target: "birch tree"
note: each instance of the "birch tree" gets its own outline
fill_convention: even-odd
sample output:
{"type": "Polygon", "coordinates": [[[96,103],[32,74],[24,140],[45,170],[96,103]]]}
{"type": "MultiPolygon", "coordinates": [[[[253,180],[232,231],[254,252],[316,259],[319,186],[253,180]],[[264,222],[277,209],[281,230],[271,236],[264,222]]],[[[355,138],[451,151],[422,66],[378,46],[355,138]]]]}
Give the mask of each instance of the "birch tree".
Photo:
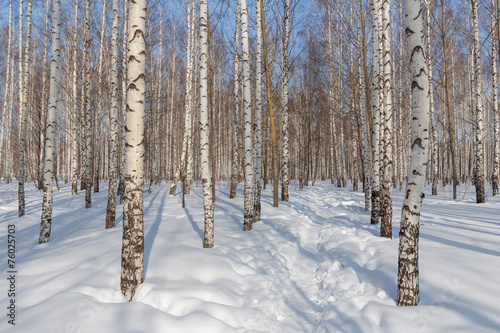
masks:
{"type": "MultiPolygon", "coordinates": [[[[492,196],[498,195],[498,189],[500,166],[500,118],[498,104],[498,78],[497,69],[498,47],[500,43],[500,25],[498,25],[500,18],[495,16],[495,1],[491,0],[491,17],[492,39],[492,51],[491,55],[492,61],[492,90],[493,96],[492,101],[492,105],[494,116],[494,143],[492,185],[492,196]]],[[[500,12],[500,5],[498,9],[500,12]]]]}
{"type": "Polygon", "coordinates": [[[72,146],[71,182],[72,182],[72,195],[77,195],[77,183],[78,179],[77,166],[77,148],[78,144],[77,113],[78,112],[77,105],[77,54],[78,46],[77,42],[78,28],[78,10],[79,0],[74,0],[74,15],[73,38],[73,60],[72,64],[73,68],[72,77],[73,84],[72,91],[73,107],[71,115],[72,119],[71,123],[72,125],[71,134],[73,135],[72,146]]]}
{"type": "Polygon", "coordinates": [[[373,167],[372,186],[372,199],[371,224],[378,224],[380,217],[380,135],[380,104],[381,106],[380,97],[380,62],[381,44],[379,36],[379,17],[378,13],[380,6],[380,0],[373,0],[371,13],[372,17],[373,51],[373,70],[371,90],[372,94],[372,116],[373,120],[372,135],[373,167]]]}
{"type": "Polygon", "coordinates": [[[282,176],[282,190],[281,195],[282,201],[288,201],[289,197],[288,193],[289,177],[289,148],[288,117],[289,81],[289,73],[288,54],[290,35],[290,0],[284,0],[284,25],[282,51],[282,142],[282,164],[281,168],[282,176]]]}
{"type": "Polygon", "coordinates": [[[233,68],[234,85],[233,96],[233,129],[232,154],[232,161],[230,193],[230,199],[235,198],[239,174],[239,122],[238,118],[239,114],[239,46],[240,14],[240,7],[241,5],[239,0],[237,0],[235,36],[234,43],[233,68]]]}
{"type": "Polygon", "coordinates": [[[146,24],[147,0],[136,0],[129,2],[129,28],[128,32],[129,40],[128,44],[127,99],[126,122],[126,149],[127,161],[125,179],[125,201],[123,209],[123,230],[121,272],[121,290],[126,300],[131,301],[138,287],[143,281],[144,242],[143,221],[144,150],[144,117],[146,86],[145,70],[146,52],[145,38],[144,33],[146,24]]]}
{"type": "Polygon", "coordinates": [[[398,279],[397,306],[410,306],[418,304],[419,296],[419,287],[418,276],[419,272],[418,257],[419,222],[421,207],[424,196],[424,188],[428,154],[429,100],[429,90],[424,42],[424,36],[422,12],[422,6],[420,0],[405,0],[406,29],[409,51],[411,55],[410,62],[412,97],[412,137],[410,166],[408,170],[407,188],[402,210],[401,225],[399,237],[398,279]]]}
{"type": "Polygon", "coordinates": [[[52,190],[52,181],[54,170],[54,158],[55,142],[56,114],[58,98],[58,81],[59,69],[60,47],[60,11],[61,7],[60,0],[54,0],[52,12],[52,26],[51,33],[52,37],[50,71],[50,85],[49,100],[47,116],[47,121],[45,149],[44,184],[42,213],[41,218],[41,224],[39,240],[40,245],[49,241],[51,232],[53,195],[52,190]]]}
{"type": "Polygon", "coordinates": [[[244,196],[244,223],[243,230],[247,231],[252,229],[253,217],[253,199],[252,195],[253,175],[252,137],[252,123],[251,100],[251,89],[250,66],[249,48],[248,25],[248,9],[246,4],[246,0],[240,0],[241,6],[241,38],[242,60],[242,65],[243,69],[242,73],[243,85],[243,99],[244,121],[244,163],[245,167],[244,196]]]}
{"type": "Polygon", "coordinates": [[[484,127],[483,120],[484,116],[482,100],[482,89],[481,66],[481,51],[479,39],[478,6],[478,0],[471,0],[472,8],[473,41],[475,53],[474,58],[475,85],[474,89],[475,97],[476,120],[475,124],[476,132],[475,144],[476,148],[476,154],[475,158],[476,166],[476,203],[483,203],[486,201],[484,183],[485,183],[484,164],[484,127]]]}
{"type": "Polygon", "coordinates": [[[392,123],[393,119],[392,98],[392,79],[391,56],[391,36],[390,8],[391,2],[388,0],[382,0],[382,29],[381,33],[382,45],[382,59],[381,57],[383,72],[383,105],[384,111],[380,121],[384,123],[383,134],[383,144],[384,148],[383,157],[383,176],[381,198],[381,237],[392,238],[392,186],[394,169],[393,160],[392,137],[392,123]]]}
{"type": "Polygon", "coordinates": [[[214,206],[211,187],[212,186],[210,173],[209,146],[209,121],[208,108],[209,106],[208,77],[208,5],[207,0],[200,0],[200,66],[200,140],[201,162],[201,173],[203,188],[204,220],[204,248],[212,248],[214,245],[214,206]]]}
{"type": "Polygon", "coordinates": [[[261,64],[262,52],[261,53],[262,45],[262,34],[260,29],[261,23],[260,0],[256,0],[255,4],[256,8],[256,58],[255,69],[256,73],[255,82],[255,112],[254,116],[255,120],[255,185],[254,208],[254,222],[260,221],[261,205],[262,174],[262,120],[261,116],[262,102],[262,92],[261,88],[262,84],[262,68],[261,64]]]}
{"type": "Polygon", "coordinates": [[[23,70],[23,0],[19,0],[19,36],[18,40],[19,54],[18,53],[19,59],[18,63],[19,69],[19,77],[18,81],[19,91],[19,106],[18,104],[20,124],[19,145],[20,143],[19,152],[19,169],[17,177],[18,179],[18,216],[23,216],[25,208],[24,181],[25,176],[24,171],[24,165],[25,135],[25,112],[23,99],[24,95],[23,83],[25,74],[23,70]]]}
{"type": "Polygon", "coordinates": [[[118,126],[117,122],[118,104],[117,96],[118,92],[118,32],[119,10],[119,0],[113,0],[112,15],[112,29],[111,50],[112,54],[111,67],[111,95],[110,128],[111,132],[110,139],[110,150],[109,181],[108,198],[106,218],[106,228],[113,228],[115,223],[116,203],[116,182],[118,162],[117,158],[118,138],[118,126]]]}
{"type": "Polygon", "coordinates": [[[90,51],[92,36],[90,32],[90,4],[91,0],[86,0],[85,7],[84,30],[84,61],[83,59],[84,67],[84,97],[85,121],[84,119],[85,127],[85,188],[86,192],[85,197],[85,208],[91,208],[91,174],[92,152],[91,142],[92,134],[92,116],[90,96],[91,91],[90,90],[91,86],[90,77],[91,68],[90,67],[90,51]]]}

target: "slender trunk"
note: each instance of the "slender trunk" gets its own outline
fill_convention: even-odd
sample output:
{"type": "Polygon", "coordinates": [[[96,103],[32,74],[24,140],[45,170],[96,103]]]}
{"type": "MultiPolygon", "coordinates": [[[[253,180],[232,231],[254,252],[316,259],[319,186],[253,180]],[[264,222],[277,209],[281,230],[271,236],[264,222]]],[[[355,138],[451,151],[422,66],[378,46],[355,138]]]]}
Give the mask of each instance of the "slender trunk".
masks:
{"type": "Polygon", "coordinates": [[[246,0],[240,0],[241,6],[241,38],[242,60],[242,65],[243,69],[242,73],[243,85],[243,99],[244,121],[244,163],[245,167],[244,196],[244,223],[243,230],[248,231],[252,229],[253,217],[253,199],[252,195],[253,175],[252,146],[252,127],[251,92],[250,64],[248,23],[248,9],[246,4],[246,0]]]}
{"type": "Polygon", "coordinates": [[[379,0],[374,0],[372,4],[372,11],[373,51],[373,67],[372,86],[371,90],[372,94],[372,115],[373,121],[372,134],[373,168],[372,185],[372,199],[371,224],[375,224],[379,223],[380,215],[380,120],[380,76],[380,48],[378,26],[378,13],[380,5],[379,0]]]}
{"type": "Polygon", "coordinates": [[[288,115],[288,104],[289,94],[288,90],[289,82],[289,74],[288,53],[290,34],[290,0],[284,0],[284,28],[282,50],[282,128],[282,136],[283,140],[282,145],[282,164],[281,168],[282,176],[282,190],[281,195],[282,201],[288,201],[289,197],[288,193],[289,179],[289,152],[288,115]]]}
{"type": "Polygon", "coordinates": [[[113,228],[115,224],[116,206],[116,180],[118,163],[117,159],[118,127],[117,121],[118,105],[117,95],[118,91],[118,32],[119,10],[119,0],[113,0],[112,17],[112,29],[111,50],[112,54],[111,69],[111,97],[110,128],[111,132],[110,141],[110,157],[109,184],[107,210],[105,228],[113,228]]]}
{"type": "Polygon", "coordinates": [[[390,8],[391,2],[388,0],[383,0],[382,5],[382,45],[383,83],[383,93],[384,119],[380,120],[384,122],[384,129],[383,134],[384,140],[383,169],[384,167],[381,196],[381,237],[392,238],[392,186],[394,169],[393,158],[392,133],[393,129],[392,122],[393,111],[392,106],[392,80],[390,32],[390,8]]]}
{"type": "Polygon", "coordinates": [[[23,84],[24,80],[23,61],[23,0],[19,0],[19,36],[18,40],[19,54],[19,60],[18,64],[19,68],[19,77],[18,81],[19,91],[19,102],[18,106],[19,110],[20,127],[19,132],[19,168],[17,177],[18,181],[18,216],[23,216],[25,209],[24,180],[25,176],[24,171],[24,161],[25,139],[25,114],[23,98],[24,96],[23,84]]]}
{"type": "Polygon", "coordinates": [[[145,63],[146,59],[146,51],[144,35],[147,6],[147,0],[136,0],[129,3],[130,14],[129,19],[129,36],[134,36],[129,40],[128,47],[129,56],[128,61],[127,82],[129,82],[127,90],[126,131],[126,148],[127,160],[125,180],[125,201],[123,209],[123,234],[121,268],[121,291],[127,301],[131,301],[138,287],[143,281],[144,242],[143,221],[143,196],[144,174],[144,113],[145,105],[144,100],[146,93],[145,63]]]}
{"type": "Polygon", "coordinates": [[[120,196],[120,204],[124,203],[125,180],[126,158],[125,146],[126,144],[125,119],[126,108],[127,98],[127,75],[128,53],[127,45],[128,41],[128,1],[123,1],[123,8],[124,13],[123,22],[122,47],[122,102],[120,114],[122,123],[120,127],[121,137],[121,155],[120,178],[117,193],[118,196],[120,196]]]}
{"type": "Polygon", "coordinates": [[[212,248],[214,245],[214,205],[212,197],[210,172],[209,151],[209,142],[208,95],[208,5],[207,0],[200,0],[200,19],[199,23],[200,27],[200,102],[200,142],[201,164],[201,173],[203,188],[204,220],[205,224],[204,231],[204,248],[212,248]]]}
{"type": "Polygon", "coordinates": [[[54,165],[53,162],[55,145],[56,112],[57,108],[59,67],[60,47],[60,11],[61,7],[60,0],[54,0],[52,12],[52,37],[50,71],[50,85],[49,102],[47,116],[47,124],[45,150],[44,184],[43,203],[41,219],[41,224],[39,240],[40,244],[48,242],[50,238],[52,217],[52,204],[53,200],[52,187],[52,182],[54,165]]]}
{"type": "Polygon", "coordinates": [[[484,130],[483,117],[484,119],[482,100],[482,89],[481,66],[481,51],[479,39],[478,6],[478,0],[471,0],[472,6],[473,39],[475,53],[474,58],[475,86],[476,104],[475,103],[476,113],[476,120],[475,124],[476,128],[476,136],[475,140],[476,150],[476,203],[483,203],[486,201],[485,192],[484,153],[484,130]]]}
{"type": "Polygon", "coordinates": [[[85,188],[86,192],[85,199],[85,208],[91,208],[91,184],[92,180],[91,176],[92,154],[92,114],[90,98],[91,91],[90,72],[90,50],[92,38],[90,31],[90,0],[86,0],[85,8],[84,39],[84,61],[83,61],[85,68],[84,72],[85,84],[84,82],[85,90],[84,97],[85,105],[84,103],[85,111],[85,151],[85,188]]]}
{"type": "Polygon", "coordinates": [[[262,98],[262,93],[261,89],[262,81],[261,59],[262,55],[261,48],[262,50],[262,34],[260,29],[261,21],[260,2],[261,0],[256,0],[255,4],[256,8],[256,75],[255,82],[256,86],[255,91],[256,96],[255,99],[255,140],[256,138],[255,146],[255,187],[254,210],[254,222],[260,221],[261,205],[262,173],[262,127],[261,120],[262,98]]]}
{"type": "Polygon", "coordinates": [[[73,101],[73,108],[71,116],[72,118],[72,125],[71,134],[73,135],[72,142],[72,162],[71,169],[72,191],[72,195],[77,195],[77,183],[78,179],[77,164],[77,146],[78,142],[77,138],[78,134],[77,125],[77,52],[78,46],[77,42],[78,22],[78,8],[79,0],[74,0],[74,10],[73,45],[73,71],[72,75],[73,85],[72,95],[73,101]]]}
{"type": "Polygon", "coordinates": [[[232,161],[230,193],[230,199],[235,198],[239,174],[239,130],[239,92],[239,41],[240,19],[240,1],[237,0],[236,20],[235,37],[234,45],[233,66],[234,85],[233,100],[233,133],[232,150],[232,161]]]}
{"type": "MultiPolygon", "coordinates": [[[[10,101],[13,80],[11,72],[11,61],[12,29],[12,0],[9,0],[9,15],[8,36],[8,40],[6,70],[5,90],[2,117],[2,125],[0,129],[0,176],[2,175],[2,171],[6,171],[7,165],[4,163],[6,155],[10,155],[8,149],[5,149],[5,155],[3,147],[4,143],[4,139],[7,143],[10,141],[7,132],[11,128],[10,119],[10,101]]],[[[5,179],[9,178],[6,175],[5,179]]]]}
{"type": "Polygon", "coordinates": [[[497,0],[497,17],[495,17],[495,7],[494,0],[492,0],[492,35],[494,36],[492,44],[492,62],[493,92],[493,101],[494,123],[494,160],[492,180],[492,184],[493,196],[498,195],[498,188],[500,168],[500,117],[498,107],[498,82],[497,71],[498,51],[497,46],[500,46],[500,15],[500,0],[497,0]],[[497,30],[494,29],[496,22],[497,30]]]}

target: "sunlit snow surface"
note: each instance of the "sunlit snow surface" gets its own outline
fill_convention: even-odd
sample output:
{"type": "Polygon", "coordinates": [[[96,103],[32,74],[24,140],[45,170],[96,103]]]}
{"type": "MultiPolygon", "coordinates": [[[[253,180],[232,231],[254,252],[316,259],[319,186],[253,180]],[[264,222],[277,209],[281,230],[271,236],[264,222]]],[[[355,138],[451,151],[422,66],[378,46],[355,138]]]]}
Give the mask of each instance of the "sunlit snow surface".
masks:
{"type": "Polygon", "coordinates": [[[121,250],[122,206],[118,206],[116,228],[104,230],[107,195],[107,187],[103,182],[100,193],[92,195],[92,208],[84,209],[84,191],[72,197],[70,185],[62,185],[60,193],[55,188],[52,234],[49,244],[38,245],[42,193],[31,184],[26,185],[26,217],[17,217],[17,184],[0,184],[0,303],[1,313],[0,332],[135,332],[307,332],[500,332],[500,198],[490,196],[486,204],[476,205],[474,188],[462,186],[457,202],[451,199],[450,188],[439,188],[439,195],[434,197],[428,194],[424,201],[420,239],[420,303],[418,307],[395,307],[399,224],[403,193],[394,189],[394,240],[379,238],[379,226],[369,226],[369,212],[364,211],[363,194],[347,188],[338,188],[326,181],[299,190],[291,183],[289,201],[273,209],[270,185],[263,193],[262,220],[249,232],[242,232],[243,202],[241,183],[235,200],[228,199],[229,189],[226,183],[217,186],[215,212],[215,248],[202,249],[203,219],[201,187],[193,186],[191,194],[186,197],[186,209],[182,208],[180,194],[168,196],[169,184],[154,186],[144,197],[145,241],[145,279],[131,303],[123,302],[119,283],[121,250]],[[17,312],[15,328],[7,323],[7,236],[7,224],[16,224],[17,312]]]}

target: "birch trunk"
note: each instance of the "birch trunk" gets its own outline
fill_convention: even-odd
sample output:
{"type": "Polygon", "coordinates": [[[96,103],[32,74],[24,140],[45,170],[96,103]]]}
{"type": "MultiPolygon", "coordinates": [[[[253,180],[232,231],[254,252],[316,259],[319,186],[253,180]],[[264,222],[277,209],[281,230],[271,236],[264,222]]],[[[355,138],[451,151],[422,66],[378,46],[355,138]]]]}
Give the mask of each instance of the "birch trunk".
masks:
{"type": "Polygon", "coordinates": [[[116,206],[116,182],[118,163],[117,159],[118,137],[118,126],[117,122],[118,104],[117,96],[118,90],[118,38],[119,4],[119,0],[113,0],[112,17],[112,29],[111,50],[112,54],[111,69],[111,98],[110,127],[111,132],[110,139],[110,154],[109,177],[109,186],[105,228],[113,228],[115,224],[116,206]]]}
{"type": "Polygon", "coordinates": [[[243,94],[244,126],[244,163],[245,167],[244,196],[244,223],[243,230],[248,231],[252,229],[253,217],[253,199],[252,195],[253,173],[252,138],[251,86],[250,67],[248,20],[248,9],[246,4],[246,0],[240,0],[241,6],[241,40],[242,58],[243,94]]]}
{"type": "Polygon", "coordinates": [[[370,176],[371,158],[368,135],[369,137],[369,124],[367,120],[365,107],[367,100],[367,91],[365,88],[365,73],[363,69],[363,65],[364,61],[363,56],[363,51],[365,47],[364,34],[363,11],[362,0],[358,0],[358,5],[357,16],[358,22],[358,33],[357,37],[358,45],[358,84],[361,98],[359,107],[360,111],[362,125],[363,163],[364,174],[363,175],[363,190],[365,194],[365,211],[369,211],[371,207],[370,176]]]}
{"type": "Polygon", "coordinates": [[[86,192],[85,199],[85,208],[91,208],[91,181],[92,149],[91,144],[92,140],[92,114],[90,98],[91,89],[90,74],[90,50],[92,38],[90,31],[90,0],[86,0],[85,8],[84,39],[84,64],[85,68],[84,73],[85,81],[84,85],[85,89],[84,96],[85,120],[85,184],[86,182],[85,188],[86,192]]]}
{"type": "Polygon", "coordinates": [[[408,40],[409,52],[411,54],[410,65],[412,80],[412,137],[410,166],[408,172],[407,188],[402,210],[401,225],[399,237],[398,280],[397,306],[410,306],[418,304],[419,296],[419,287],[418,276],[419,272],[418,257],[419,222],[421,207],[424,196],[425,179],[428,156],[429,99],[429,90],[427,70],[424,43],[424,36],[422,12],[422,6],[419,0],[405,0],[405,9],[407,26],[406,31],[408,40]]]}
{"type": "Polygon", "coordinates": [[[262,177],[262,127],[261,120],[262,98],[262,92],[261,88],[262,84],[262,74],[261,61],[262,55],[261,51],[262,47],[262,34],[260,29],[261,23],[260,2],[261,0],[256,0],[255,4],[256,8],[256,74],[255,83],[256,86],[255,91],[256,96],[255,99],[255,140],[256,138],[255,147],[255,187],[254,210],[254,222],[260,221],[261,205],[262,177]]]}
{"type": "Polygon", "coordinates": [[[281,195],[282,201],[288,201],[289,197],[288,191],[289,181],[289,148],[288,117],[289,81],[289,73],[288,54],[290,34],[290,0],[284,0],[284,26],[282,50],[282,129],[282,165],[281,169],[282,175],[282,190],[281,195]]]}
{"type": "Polygon", "coordinates": [[[209,120],[208,109],[209,105],[208,94],[208,20],[208,5],[207,0],[200,0],[200,70],[200,141],[201,163],[201,173],[203,188],[204,218],[204,248],[212,248],[214,245],[214,205],[212,196],[210,168],[209,151],[209,120]]]}
{"type": "Polygon", "coordinates": [[[19,0],[19,34],[18,43],[19,53],[18,55],[19,59],[18,63],[19,71],[18,85],[19,89],[19,106],[18,104],[20,124],[19,135],[19,168],[17,177],[18,181],[18,216],[23,216],[25,208],[24,181],[25,176],[24,172],[24,168],[25,132],[25,114],[23,98],[24,96],[23,84],[24,80],[23,61],[23,0],[19,0]]]}
{"type": "Polygon", "coordinates": [[[72,158],[71,171],[72,191],[72,195],[77,195],[77,183],[78,179],[77,166],[77,146],[78,142],[77,137],[78,137],[77,120],[77,54],[78,46],[77,42],[78,22],[78,8],[79,0],[74,0],[74,15],[73,38],[73,70],[72,75],[73,85],[72,90],[73,108],[71,116],[72,118],[72,126],[71,133],[73,137],[72,140],[72,158]]]}
{"type": "MultiPolygon", "coordinates": [[[[497,72],[498,50],[497,48],[500,43],[500,18],[497,11],[497,17],[495,17],[495,5],[494,0],[492,0],[492,34],[493,38],[492,45],[492,59],[493,101],[494,125],[494,159],[492,179],[492,196],[498,195],[500,164],[500,117],[498,107],[498,76],[497,72]],[[497,28],[495,32],[495,24],[497,28]]],[[[497,4],[500,5],[500,1],[497,0],[497,4]]],[[[496,9],[500,11],[500,6],[496,9]]]]}
{"type": "Polygon", "coordinates": [[[127,159],[125,181],[125,201],[123,209],[123,234],[121,268],[121,290],[126,300],[131,301],[138,287],[143,281],[144,242],[143,223],[144,150],[144,116],[146,88],[145,68],[146,54],[146,48],[144,36],[147,7],[146,0],[129,1],[129,29],[128,34],[130,38],[128,44],[127,99],[126,122],[126,149],[127,159]]]}
{"type": "Polygon", "coordinates": [[[39,239],[40,244],[48,242],[50,238],[52,218],[52,204],[53,200],[52,187],[52,182],[54,166],[53,162],[55,145],[56,111],[57,110],[59,63],[60,51],[60,8],[61,10],[60,0],[54,0],[52,12],[52,40],[51,51],[50,74],[50,83],[49,102],[47,116],[46,141],[45,146],[44,187],[40,234],[39,239]]]}
{"type": "Polygon", "coordinates": [[[391,62],[390,9],[391,2],[388,0],[382,0],[382,46],[383,50],[382,54],[383,74],[383,95],[384,119],[380,120],[384,122],[384,129],[383,133],[384,139],[383,170],[381,213],[381,237],[392,238],[392,186],[394,170],[393,157],[392,134],[393,129],[392,122],[393,111],[392,106],[392,73],[391,62]]]}
{"type": "Polygon", "coordinates": [[[434,106],[432,72],[433,67],[432,58],[431,22],[430,20],[431,14],[431,8],[430,1],[426,0],[425,2],[427,10],[426,11],[427,46],[426,52],[427,54],[428,78],[429,88],[429,107],[430,127],[429,125],[430,133],[430,140],[432,156],[431,158],[432,164],[431,174],[432,186],[432,195],[437,195],[438,175],[438,145],[436,133],[436,125],[434,121],[434,106]]]}
{"type": "Polygon", "coordinates": [[[372,14],[373,48],[373,67],[372,86],[371,90],[372,94],[372,113],[373,123],[372,134],[373,168],[372,185],[372,199],[371,224],[375,224],[379,223],[380,215],[380,120],[380,75],[380,46],[378,26],[378,13],[380,5],[380,0],[373,0],[371,14],[372,14]]]}
{"type": "Polygon", "coordinates": [[[239,126],[239,61],[239,41],[240,19],[240,1],[237,0],[236,19],[233,62],[234,89],[233,96],[233,131],[234,135],[232,145],[232,169],[231,174],[230,199],[235,198],[239,175],[239,126]]]}
{"type": "Polygon", "coordinates": [[[481,61],[481,51],[479,39],[478,7],[478,0],[471,0],[472,8],[473,40],[475,53],[474,58],[475,86],[476,104],[475,103],[476,113],[476,120],[475,124],[476,128],[476,203],[483,203],[486,201],[485,192],[484,153],[484,127],[483,120],[484,116],[483,112],[482,95],[481,61]]]}
{"type": "Polygon", "coordinates": [[[4,163],[5,157],[9,152],[5,149],[6,151],[4,155],[3,151],[4,141],[9,142],[9,137],[5,134],[10,131],[10,117],[10,100],[12,88],[12,84],[13,80],[11,72],[11,56],[12,34],[12,0],[9,0],[9,16],[8,35],[7,58],[6,69],[5,90],[3,107],[2,111],[2,124],[0,134],[0,172],[5,171],[7,167],[4,163]]]}

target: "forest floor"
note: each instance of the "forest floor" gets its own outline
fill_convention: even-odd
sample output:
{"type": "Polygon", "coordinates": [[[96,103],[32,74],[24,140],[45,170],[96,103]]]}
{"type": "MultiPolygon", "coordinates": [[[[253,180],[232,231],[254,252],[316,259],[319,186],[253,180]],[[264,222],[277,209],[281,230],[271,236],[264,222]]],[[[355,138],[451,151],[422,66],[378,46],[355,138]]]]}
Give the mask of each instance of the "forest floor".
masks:
{"type": "Polygon", "coordinates": [[[183,210],[180,193],[169,197],[169,184],[154,186],[144,195],[145,279],[131,303],[125,302],[120,291],[120,268],[122,225],[122,206],[117,206],[117,223],[114,229],[104,230],[108,187],[103,182],[100,193],[92,194],[92,208],[84,209],[84,191],[72,197],[70,185],[63,185],[60,192],[55,191],[51,238],[48,244],[38,245],[42,194],[31,184],[26,184],[26,216],[17,218],[17,186],[1,182],[0,189],[0,301],[1,314],[0,332],[118,332],[143,333],[166,332],[306,332],[500,332],[500,198],[489,196],[486,204],[476,205],[474,187],[461,186],[458,200],[451,200],[451,187],[440,188],[437,196],[428,195],[424,200],[420,233],[420,302],[418,307],[399,307],[395,305],[396,291],[398,238],[403,192],[394,189],[393,240],[380,238],[378,225],[369,225],[370,213],[364,211],[363,194],[348,188],[338,188],[325,180],[300,191],[291,183],[289,202],[281,202],[278,208],[272,207],[271,187],[263,191],[262,220],[249,232],[243,232],[243,186],[239,185],[237,199],[228,200],[229,188],[225,182],[217,186],[215,212],[215,248],[203,249],[203,215],[201,186],[193,186],[183,210]],[[10,295],[7,241],[8,231],[16,237],[14,296],[10,295]],[[15,326],[8,323],[9,307],[13,299],[15,304],[15,326]]]}

